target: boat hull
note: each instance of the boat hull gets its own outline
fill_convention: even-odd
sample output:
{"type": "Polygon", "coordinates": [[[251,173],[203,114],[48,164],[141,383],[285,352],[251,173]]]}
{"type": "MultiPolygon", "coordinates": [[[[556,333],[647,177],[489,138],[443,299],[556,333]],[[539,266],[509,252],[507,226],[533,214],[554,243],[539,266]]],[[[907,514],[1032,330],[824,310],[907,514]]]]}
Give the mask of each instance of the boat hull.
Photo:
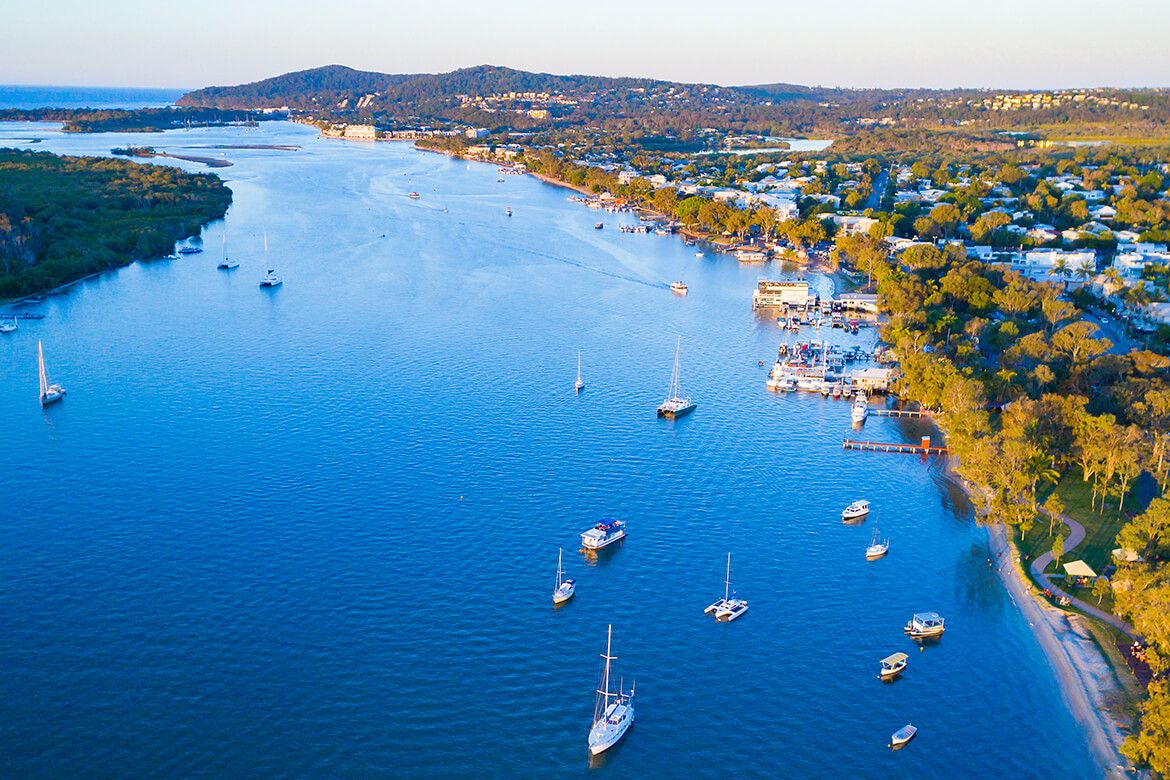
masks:
{"type": "Polygon", "coordinates": [[[554,605],[560,605],[572,599],[575,594],[575,583],[569,583],[568,587],[564,587],[555,591],[553,595],[553,601],[554,605]]]}
{"type": "Polygon", "coordinates": [[[599,729],[595,726],[591,731],[589,737],[589,751],[591,756],[596,756],[610,749],[620,742],[629,729],[633,722],[633,713],[631,705],[629,715],[618,724],[599,729]]]}
{"type": "Polygon", "coordinates": [[[694,411],[697,405],[692,403],[689,406],[681,407],[677,409],[669,409],[660,407],[658,410],[658,417],[668,419],[676,419],[687,415],[694,411]]]}
{"type": "Polygon", "coordinates": [[[41,406],[47,406],[59,402],[64,398],[65,392],[64,390],[50,390],[41,396],[40,400],[41,406]]]}
{"type": "Polygon", "coordinates": [[[600,550],[624,539],[626,535],[625,530],[599,541],[592,538],[588,538],[582,537],[582,546],[590,550],[600,550]]]}
{"type": "Polygon", "coordinates": [[[746,603],[742,605],[731,609],[725,607],[715,612],[716,620],[720,622],[730,622],[735,620],[742,616],[749,609],[746,603]]]}

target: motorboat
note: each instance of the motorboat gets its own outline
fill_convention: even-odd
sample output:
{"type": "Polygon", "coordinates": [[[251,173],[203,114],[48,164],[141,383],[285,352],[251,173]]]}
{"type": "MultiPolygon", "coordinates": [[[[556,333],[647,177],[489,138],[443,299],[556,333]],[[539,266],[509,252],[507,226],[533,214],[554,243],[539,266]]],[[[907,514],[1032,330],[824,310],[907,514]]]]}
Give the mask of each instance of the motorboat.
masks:
{"type": "Polygon", "coordinates": [[[684,282],[675,280],[670,285],[671,291],[677,294],[686,295],[688,291],[688,286],[684,282]]]}
{"type": "Polygon", "coordinates": [[[863,392],[859,392],[853,402],[851,413],[851,418],[853,423],[863,423],[866,419],[868,415],[868,398],[863,392]]]}
{"type": "Polygon", "coordinates": [[[881,680],[891,679],[902,673],[907,665],[908,659],[908,655],[901,652],[897,652],[881,660],[881,668],[879,674],[881,680]]]}
{"type": "Polygon", "coordinates": [[[856,500],[847,506],[841,513],[841,518],[843,522],[848,522],[865,518],[869,513],[870,509],[870,505],[868,501],[864,500],[856,500]]]}
{"type": "Polygon", "coordinates": [[[604,227],[604,223],[602,222],[596,222],[594,226],[596,230],[602,230],[604,227]]]}
{"type": "Polygon", "coordinates": [[[597,693],[592,724],[588,738],[588,746],[591,755],[597,755],[604,752],[618,743],[632,725],[635,715],[633,701],[635,693],[633,684],[628,694],[624,693],[620,681],[615,691],[611,691],[611,663],[618,658],[611,655],[612,641],[612,624],[608,628],[606,652],[602,656],[605,663],[597,693]]]}
{"type": "Polygon", "coordinates": [[[890,543],[888,538],[883,541],[879,541],[877,528],[875,528],[874,534],[870,544],[867,548],[865,556],[867,560],[875,560],[885,556],[889,552],[890,543]]]}
{"type": "Polygon", "coordinates": [[[911,638],[927,638],[941,636],[945,629],[945,620],[937,613],[933,612],[915,613],[904,628],[904,632],[909,634],[911,638]]]}
{"type": "Polygon", "coordinates": [[[5,322],[0,322],[0,334],[6,334],[14,332],[18,329],[17,317],[14,314],[11,323],[5,322]]]}
{"type": "Polygon", "coordinates": [[[566,578],[565,579],[562,564],[563,550],[559,550],[558,555],[558,562],[556,583],[553,595],[553,605],[559,605],[565,603],[575,595],[575,580],[566,578]]]}
{"type": "Polygon", "coordinates": [[[203,251],[202,247],[192,246],[187,245],[182,247],[177,250],[179,254],[185,255],[202,253],[203,251]]]}
{"type": "Polygon", "coordinates": [[[681,347],[681,337],[679,337],[676,347],[676,355],[672,374],[671,383],[667,398],[658,406],[657,413],[658,417],[663,418],[676,419],[692,412],[697,404],[681,394],[680,379],[680,370],[679,355],[681,347]]]}
{"type": "Polygon", "coordinates": [[[408,197],[415,200],[421,198],[421,194],[416,191],[412,191],[408,193],[408,197]]]}
{"type": "Polygon", "coordinates": [[[39,395],[40,405],[43,407],[61,400],[67,392],[61,385],[49,382],[44,361],[42,344],[38,339],[38,359],[39,381],[40,388],[39,395]]]}
{"type": "Polygon", "coordinates": [[[620,519],[606,522],[600,522],[592,528],[581,534],[582,546],[588,550],[600,550],[623,539],[626,535],[626,523],[620,519]]]}
{"type": "Polygon", "coordinates": [[[910,741],[917,734],[917,728],[910,724],[908,724],[892,734],[890,748],[898,748],[910,741]]]}
{"type": "Polygon", "coordinates": [[[711,604],[704,610],[705,614],[714,614],[717,621],[726,622],[732,621],[743,615],[748,609],[748,601],[731,595],[730,586],[730,551],[727,558],[727,566],[725,580],[725,592],[724,597],[711,604]]]}
{"type": "Polygon", "coordinates": [[[512,215],[512,211],[509,206],[509,208],[506,208],[505,213],[507,217],[511,217],[512,215]]]}

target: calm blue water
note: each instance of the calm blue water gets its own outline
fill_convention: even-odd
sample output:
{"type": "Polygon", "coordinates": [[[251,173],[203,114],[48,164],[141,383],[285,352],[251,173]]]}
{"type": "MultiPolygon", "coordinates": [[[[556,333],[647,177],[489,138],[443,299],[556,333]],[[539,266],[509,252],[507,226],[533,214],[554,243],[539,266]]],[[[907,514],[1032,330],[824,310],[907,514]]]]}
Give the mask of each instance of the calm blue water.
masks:
{"type": "Polygon", "coordinates": [[[0,109],[7,108],[29,109],[42,107],[71,109],[76,108],[112,109],[122,108],[129,109],[163,107],[171,104],[187,90],[164,88],[89,87],[13,85],[0,85],[0,109]]]}
{"type": "MultiPolygon", "coordinates": [[[[842,452],[849,405],[810,396],[767,394],[758,360],[774,354],[781,333],[749,308],[759,269],[703,258],[674,238],[620,235],[616,219],[567,202],[566,191],[401,145],[330,142],[297,125],[267,122],[260,128],[180,130],[150,140],[170,152],[223,144],[300,144],[300,151],[222,150],[236,165],[221,170],[236,195],[226,222],[228,252],[243,262],[233,274],[215,270],[225,224],[205,230],[206,254],[135,266],[90,281],[39,306],[47,316],[0,340],[0,429],[3,433],[0,526],[0,764],[8,776],[129,775],[182,776],[563,776],[590,772],[585,743],[607,623],[613,623],[619,675],[637,680],[637,725],[592,771],[650,776],[919,777],[923,765],[944,776],[1087,777],[1098,775],[1040,649],[988,564],[986,536],[934,465],[912,457],[842,452]],[[862,557],[874,524],[842,526],[836,513],[854,497],[869,497],[893,543],[889,558],[869,564],[862,557]],[[667,387],[676,334],[683,336],[683,379],[699,410],[675,424],[654,417],[667,387]],[[589,561],[578,552],[578,533],[608,515],[627,519],[631,536],[613,553],[589,561]],[[727,550],[735,586],[752,607],[736,624],[716,625],[701,610],[721,592],[727,550]],[[914,610],[940,610],[951,626],[941,643],[919,653],[900,628],[914,610]],[[43,339],[51,376],[69,389],[64,403],[42,412],[36,404],[36,339],[43,339]],[[578,597],[558,611],[550,603],[559,545],[578,597]],[[894,685],[877,682],[878,659],[901,649],[911,653],[909,672],[894,685]],[[262,292],[264,232],[284,287],[262,292]],[[909,721],[922,730],[907,750],[888,751],[889,734],[909,721]],[[579,398],[571,390],[580,348],[588,390],[579,398]],[[686,299],[664,289],[676,277],[691,284],[686,299]]],[[[44,127],[0,126],[0,144],[41,136],[40,150],[97,154],[134,140],[130,135],[64,136],[44,127]]],[[[865,425],[872,439],[914,434],[876,417],[865,425]]]]}

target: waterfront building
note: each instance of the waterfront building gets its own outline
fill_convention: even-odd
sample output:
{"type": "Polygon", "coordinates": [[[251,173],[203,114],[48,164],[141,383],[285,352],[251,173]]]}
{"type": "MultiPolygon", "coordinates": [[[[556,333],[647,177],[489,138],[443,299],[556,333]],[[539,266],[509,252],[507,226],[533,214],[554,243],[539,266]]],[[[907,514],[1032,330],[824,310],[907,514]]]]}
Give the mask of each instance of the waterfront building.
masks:
{"type": "Polygon", "coordinates": [[[777,308],[787,305],[805,305],[809,299],[809,285],[807,281],[797,280],[770,280],[760,279],[752,300],[753,308],[777,308]]]}

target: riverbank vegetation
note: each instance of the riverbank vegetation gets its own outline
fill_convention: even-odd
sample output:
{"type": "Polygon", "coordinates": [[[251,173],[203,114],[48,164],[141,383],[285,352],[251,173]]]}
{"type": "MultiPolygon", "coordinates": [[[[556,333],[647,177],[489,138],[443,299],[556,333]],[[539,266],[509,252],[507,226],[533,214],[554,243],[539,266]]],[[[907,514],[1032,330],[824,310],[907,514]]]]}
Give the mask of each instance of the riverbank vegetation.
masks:
{"type": "Polygon", "coordinates": [[[198,234],[205,223],[222,218],[231,202],[231,191],[215,176],[186,173],[174,167],[138,164],[124,160],[70,157],[0,148],[0,298],[10,298],[47,290],[94,273],[126,265],[136,260],[164,256],[173,251],[175,242],[198,234]]]}
{"type": "MultiPolygon", "coordinates": [[[[1034,282],[1013,271],[971,260],[961,247],[926,244],[911,247],[894,258],[878,240],[863,236],[841,247],[850,264],[873,277],[888,320],[881,335],[895,350],[901,361],[900,395],[935,411],[960,475],[977,488],[972,491],[980,520],[1012,525],[1036,552],[1046,552],[1064,529],[1048,512],[1071,513],[1088,527],[1094,562],[1110,575],[1108,597],[1150,645],[1149,660],[1156,677],[1143,710],[1142,731],[1126,741],[1126,755],[1162,773],[1169,772],[1170,701],[1167,697],[1165,674],[1170,656],[1170,514],[1170,502],[1148,496],[1164,493],[1170,476],[1170,358],[1137,348],[1122,353],[1056,284],[1034,282]],[[1113,561],[1112,548],[1134,551],[1140,561],[1113,561]]],[[[1091,603],[1109,604],[1099,587],[1087,595],[1091,603]]]]}
{"type": "Polygon", "coordinates": [[[49,122],[62,122],[64,132],[90,133],[105,132],[158,132],[183,127],[214,126],[247,123],[276,118],[283,119],[283,115],[267,114],[243,110],[229,110],[213,108],[185,107],[181,108],[155,108],[128,110],[120,109],[62,109],[48,108],[0,110],[0,121],[49,122]]]}

